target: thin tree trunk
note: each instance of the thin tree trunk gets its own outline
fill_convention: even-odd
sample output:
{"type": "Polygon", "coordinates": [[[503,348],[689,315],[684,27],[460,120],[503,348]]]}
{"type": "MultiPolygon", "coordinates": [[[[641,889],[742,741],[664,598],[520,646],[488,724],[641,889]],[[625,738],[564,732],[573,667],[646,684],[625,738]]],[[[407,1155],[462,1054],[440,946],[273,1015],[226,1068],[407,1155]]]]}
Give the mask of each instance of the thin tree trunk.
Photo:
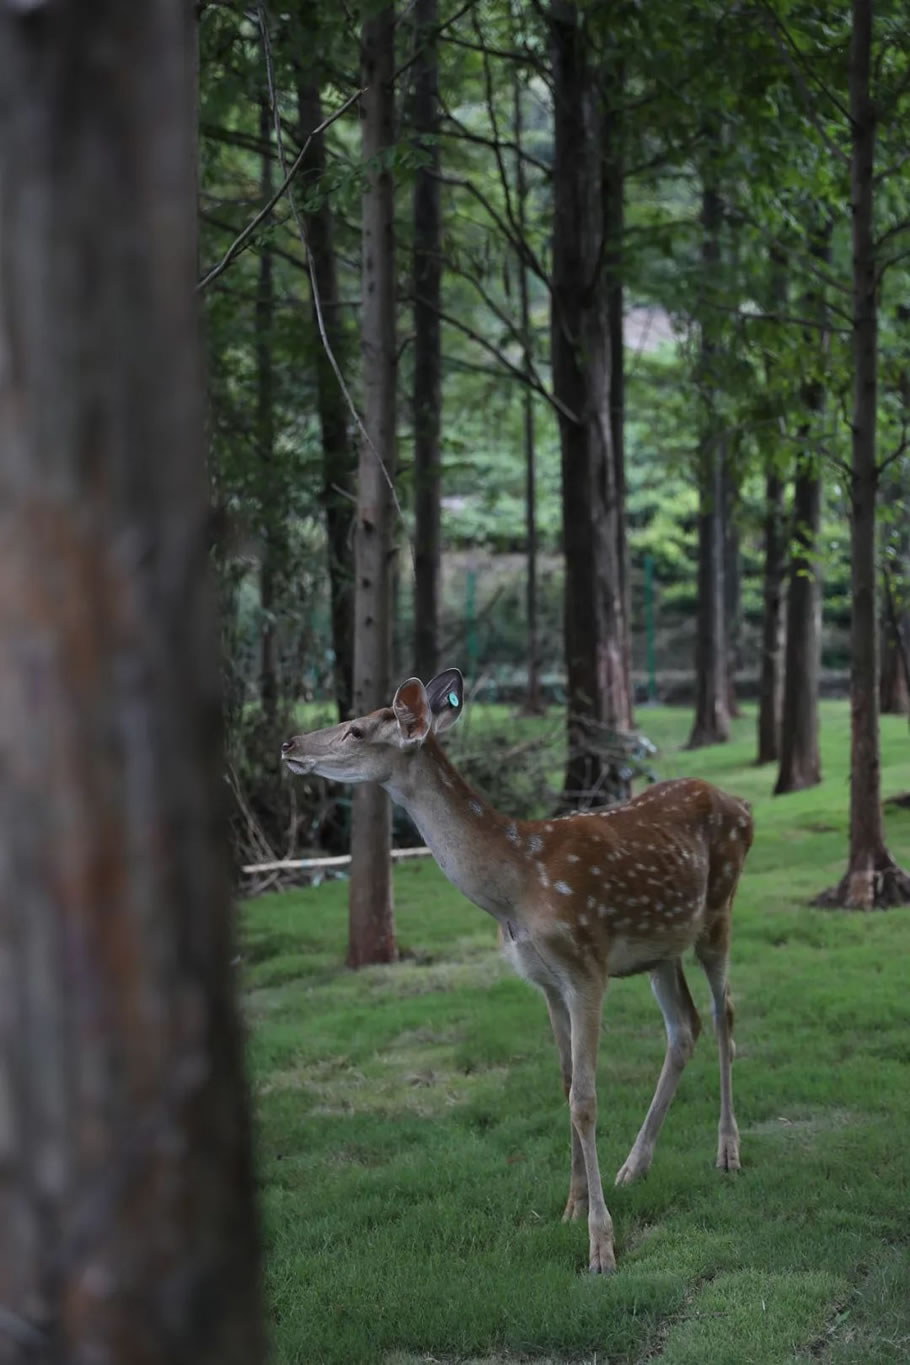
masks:
{"type": "MultiPolygon", "coordinates": [[[[821,577],[817,554],[817,544],[821,519],[822,481],[817,462],[809,455],[800,461],[795,479],[786,629],[784,691],[781,728],[780,765],[774,793],[785,794],[816,785],[821,781],[818,716],[818,703],[821,633],[821,577]]],[[[823,401],[821,386],[813,384],[810,393],[804,390],[804,401],[807,407],[819,410],[823,401]]]]}
{"type": "Polygon", "coordinates": [[[413,120],[415,136],[422,153],[422,163],[415,172],[413,205],[414,341],[413,408],[415,451],[415,657],[417,675],[426,680],[439,671],[439,606],[441,547],[440,501],[441,495],[441,350],[439,314],[441,306],[441,231],[438,128],[439,124],[438,85],[437,0],[416,0],[415,13],[417,56],[414,68],[413,120]]]}
{"type": "Polygon", "coordinates": [[[739,667],[742,605],[741,600],[741,565],[740,536],[737,515],[739,496],[733,453],[728,445],[722,473],[724,496],[723,500],[724,570],[724,606],[726,646],[726,680],[728,711],[732,719],[743,715],[736,695],[736,673],[739,667]]]}
{"type": "MultiPolygon", "coordinates": [[[[353,708],[354,599],[352,570],[357,454],[351,435],[347,405],[318,333],[315,307],[317,401],[323,449],[323,501],[326,529],[334,671],[334,689],[340,720],[351,717],[353,708]]],[[[304,215],[308,244],[329,344],[343,370],[350,349],[343,321],[335,255],[332,211],[326,198],[304,215]]],[[[297,68],[298,120],[302,142],[320,125],[323,115],[317,75],[312,69],[297,68]]],[[[326,171],[325,134],[313,135],[299,175],[304,187],[317,184],[326,171]]]]}
{"type": "Polygon", "coordinates": [[[766,478],[764,534],[763,609],[757,740],[757,765],[778,761],[783,691],[782,651],[784,616],[784,580],[786,565],[786,541],[784,511],[784,483],[773,467],[769,467],[766,478]]]}
{"type": "MultiPolygon", "coordinates": [[[[258,281],[255,309],[255,345],[257,372],[257,406],[256,417],[260,536],[260,697],[264,719],[268,727],[274,727],[277,718],[278,694],[277,635],[275,620],[276,590],[280,571],[278,562],[282,556],[280,524],[285,514],[283,499],[276,485],[274,461],[273,369],[272,340],[274,306],[273,257],[266,238],[260,243],[258,281]]],[[[270,201],[273,190],[271,149],[272,118],[268,91],[260,97],[260,138],[265,149],[261,158],[260,196],[263,203],[270,201]]]]}
{"type": "MultiPolygon", "coordinates": [[[[716,350],[711,324],[703,319],[701,326],[701,351],[699,359],[699,430],[698,471],[699,487],[697,608],[695,658],[695,718],[687,747],[696,748],[730,739],[726,654],[724,568],[724,448],[714,409],[714,358],[716,350]]],[[[715,188],[706,181],[702,198],[702,266],[706,283],[716,275],[720,261],[721,200],[715,188]]]]}
{"type": "MultiPolygon", "coordinates": [[[[541,712],[539,670],[537,606],[536,452],[535,443],[534,394],[528,382],[522,392],[526,482],[526,558],[527,686],[526,709],[529,713],[541,712]]],[[[527,190],[522,152],[523,131],[520,83],[517,72],[513,76],[513,133],[516,149],[516,183],[517,217],[519,233],[523,242],[526,229],[526,206],[527,190]]],[[[524,374],[529,378],[532,370],[533,342],[532,338],[527,266],[520,255],[517,261],[520,303],[520,321],[523,349],[522,365],[524,374]]]]}
{"type": "MultiPolygon", "coordinates": [[[[390,672],[393,528],[393,508],[387,478],[394,478],[396,459],[396,377],[394,181],[382,155],[394,144],[394,8],[390,5],[363,21],[361,54],[363,153],[365,180],[363,199],[362,365],[365,425],[373,448],[364,441],[360,450],[355,551],[356,563],[354,661],[354,708],[358,716],[390,703],[392,692],[390,672]]],[[[391,811],[387,795],[374,783],[354,787],[351,850],[348,965],[353,967],[397,958],[394,922],[390,855],[391,811]]]]}
{"type": "MultiPolygon", "coordinates": [[[[881,650],[880,671],[880,704],[882,713],[904,715],[910,714],[910,602],[908,595],[910,580],[910,529],[907,504],[908,479],[899,466],[890,470],[884,490],[886,499],[897,509],[896,522],[890,529],[890,542],[883,567],[883,586],[880,631],[881,650]]],[[[910,376],[905,375],[901,384],[905,420],[910,417],[910,376]]]]}
{"type": "Polygon", "coordinates": [[[3,1361],[248,1365],[264,1360],[250,1133],[233,966],[216,628],[208,565],[201,370],[197,318],[192,7],[156,0],[138,6],[100,0],[92,6],[0,7],[0,452],[0,824],[4,836],[0,868],[0,1294],[3,1361]]]}
{"type": "MultiPolygon", "coordinates": [[[[822,595],[818,549],[823,491],[821,470],[817,457],[807,449],[797,460],[794,489],[787,602],[784,691],[780,749],[780,765],[774,792],[779,795],[817,785],[821,780],[818,699],[820,666],[822,595]]],[[[819,332],[807,330],[804,337],[806,348],[818,347],[817,373],[808,375],[800,387],[800,401],[809,418],[800,429],[807,448],[819,429],[825,405],[824,358],[827,354],[826,307],[823,297],[814,283],[804,298],[804,314],[818,319],[819,332]]],[[[810,254],[824,266],[830,263],[831,225],[811,229],[808,242],[810,254]]]]}
{"type": "Polygon", "coordinates": [[[609,405],[616,502],[618,510],[616,532],[621,620],[618,625],[620,636],[620,653],[625,662],[628,709],[627,723],[630,730],[634,725],[634,690],[631,683],[631,604],[626,517],[625,428],[625,393],[626,383],[624,329],[623,243],[625,232],[625,184],[623,103],[625,75],[623,63],[617,59],[611,63],[609,74],[611,93],[605,109],[603,168],[604,261],[610,361],[609,405]]]}
{"type": "Polygon", "coordinates": [[[886,600],[881,627],[882,654],[880,688],[880,704],[882,713],[905,716],[910,714],[910,680],[907,663],[910,646],[910,612],[901,612],[893,602],[888,602],[887,597],[891,590],[889,584],[886,588],[886,600]]]}
{"type": "Polygon", "coordinates": [[[851,193],[854,291],[853,315],[854,402],[852,427],[851,614],[851,779],[849,860],[846,874],[838,886],[819,896],[819,903],[869,910],[910,901],[910,878],[898,867],[885,846],[881,799],[878,675],[878,617],[876,609],[876,502],[878,479],[876,454],[877,382],[877,267],[873,209],[876,123],[870,88],[872,29],[872,0],[853,0],[850,59],[851,193]]]}
{"type": "MultiPolygon", "coordinates": [[[[784,585],[787,566],[787,534],[785,516],[785,484],[776,467],[775,453],[767,457],[765,494],[762,641],[761,648],[756,765],[778,761],[780,753],[780,735],[783,699],[783,656],[785,613],[784,585]]],[[[769,250],[768,301],[769,310],[778,313],[785,311],[788,295],[787,256],[783,247],[775,242],[769,250]]],[[[778,367],[776,354],[770,346],[763,357],[768,390],[775,393],[778,367]]]]}
{"type": "Polygon", "coordinates": [[[628,791],[628,781],[598,750],[599,731],[626,731],[633,725],[621,563],[623,510],[612,441],[610,402],[610,339],[602,249],[604,126],[594,75],[591,36],[583,13],[575,4],[554,0],[550,10],[555,99],[554,207],[551,327],[554,392],[566,411],[560,414],[565,567],[565,645],[568,694],[568,760],[564,793],[566,803],[622,798],[628,791]]]}

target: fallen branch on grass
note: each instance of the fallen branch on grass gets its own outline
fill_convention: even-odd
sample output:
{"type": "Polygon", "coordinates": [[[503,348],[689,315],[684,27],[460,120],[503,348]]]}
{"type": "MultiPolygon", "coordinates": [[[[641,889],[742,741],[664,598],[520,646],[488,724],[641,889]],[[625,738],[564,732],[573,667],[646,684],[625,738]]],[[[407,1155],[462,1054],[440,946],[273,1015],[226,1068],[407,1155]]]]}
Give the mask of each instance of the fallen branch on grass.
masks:
{"type": "MultiPolygon", "coordinates": [[[[269,872],[311,870],[338,868],[350,865],[351,855],[338,855],[327,857],[277,860],[264,863],[243,865],[241,870],[244,875],[255,875],[269,872]]],[[[426,846],[391,850],[391,859],[398,860],[430,856],[430,851],[426,846]]]]}

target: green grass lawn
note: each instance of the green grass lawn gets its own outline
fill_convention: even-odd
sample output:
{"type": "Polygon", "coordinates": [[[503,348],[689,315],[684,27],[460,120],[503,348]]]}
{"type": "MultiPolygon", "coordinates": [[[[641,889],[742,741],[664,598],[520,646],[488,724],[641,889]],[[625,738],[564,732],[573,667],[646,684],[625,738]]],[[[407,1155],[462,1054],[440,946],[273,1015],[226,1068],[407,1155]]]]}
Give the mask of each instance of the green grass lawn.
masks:
{"type": "MultiPolygon", "coordinates": [[[[647,1108],[663,1057],[663,1024],[644,977],[613,983],[605,1005],[599,1072],[599,1153],[616,1234],[618,1273],[611,1279],[587,1275],[587,1229],[559,1222],[568,1187],[569,1123],[543,999],[511,974],[497,956],[493,921],[459,896],[430,862],[401,866],[395,878],[401,965],[346,972],[346,883],[264,898],[246,907],[243,924],[245,984],[275,1361],[410,1365],[425,1361],[654,1361],[713,1365],[794,1361],[867,1364],[910,1359],[910,909],[868,916],[806,908],[809,896],[837,880],[845,868],[849,708],[834,702],[822,706],[825,782],[808,793],[771,799],[772,770],[752,768],[754,715],[738,721],[732,744],[692,754],[682,752],[689,712],[642,709],[639,722],[660,746],[660,774],[699,774],[754,802],[757,832],[735,909],[731,981],[737,1009],[734,1083],[744,1171],[733,1177],[713,1169],[719,1086],[706,985],[694,962],[687,976],[707,1025],[670,1112],[651,1171],[641,1184],[611,1188],[647,1108]]],[[[904,720],[884,718],[883,794],[910,788],[910,740],[904,720]]],[[[910,810],[888,814],[889,846],[910,865],[910,810]]]]}

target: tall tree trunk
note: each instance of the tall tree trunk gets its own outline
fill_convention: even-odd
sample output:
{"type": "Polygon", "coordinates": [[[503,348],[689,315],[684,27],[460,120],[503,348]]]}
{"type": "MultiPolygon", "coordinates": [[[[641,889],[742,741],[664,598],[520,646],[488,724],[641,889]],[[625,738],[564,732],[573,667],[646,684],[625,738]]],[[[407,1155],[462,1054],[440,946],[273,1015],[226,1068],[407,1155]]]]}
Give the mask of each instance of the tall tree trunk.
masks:
{"type": "Polygon", "coordinates": [[[550,11],[555,103],[554,209],[551,325],[553,381],[560,412],[564,549],[566,562],[565,643],[568,696],[568,760],[564,793],[565,802],[614,800],[627,794],[628,784],[617,766],[604,759],[597,740],[601,730],[623,731],[632,727],[632,706],[621,564],[623,512],[611,431],[610,392],[611,356],[602,245],[604,126],[596,84],[591,35],[583,10],[565,0],[553,0],[550,11]]]}
{"type": "Polygon", "coordinates": [[[441,233],[438,129],[439,125],[438,84],[437,0],[416,0],[415,13],[417,53],[414,71],[413,115],[415,136],[422,152],[422,163],[415,172],[413,205],[414,341],[413,408],[415,451],[415,659],[417,675],[426,680],[439,671],[439,606],[441,547],[440,505],[441,491],[440,431],[441,427],[441,347],[439,314],[441,306],[441,233]]]}
{"type": "Polygon", "coordinates": [[[904,661],[910,653],[910,612],[901,610],[896,606],[892,609],[886,602],[881,625],[881,645],[880,704],[882,713],[906,716],[910,713],[910,686],[904,661]]]}
{"type": "MultiPolygon", "coordinates": [[[[818,705],[821,635],[821,578],[817,544],[821,521],[822,479],[817,460],[808,454],[800,459],[795,479],[786,626],[784,690],[781,730],[779,772],[774,790],[775,794],[784,794],[816,785],[821,781],[819,742],[818,705]]],[[[818,412],[823,402],[822,386],[814,382],[803,390],[805,407],[818,412]]]]}
{"type": "MultiPolygon", "coordinates": [[[[880,630],[881,651],[880,668],[880,704],[882,713],[904,715],[910,714],[910,525],[908,521],[908,478],[905,470],[898,466],[889,471],[884,495],[892,507],[897,509],[895,521],[890,528],[888,551],[885,557],[880,630]]],[[[905,375],[901,386],[906,421],[910,418],[910,376],[905,375]]]]}
{"type": "MultiPolygon", "coordinates": [[[[794,486],[786,624],[785,667],[779,770],[774,792],[781,795],[816,785],[821,781],[818,700],[820,676],[822,590],[818,550],[823,492],[821,468],[817,457],[808,448],[821,423],[826,397],[824,374],[827,349],[825,300],[815,283],[807,292],[803,304],[805,315],[818,320],[819,332],[805,331],[805,346],[817,350],[816,372],[806,377],[800,387],[800,404],[809,417],[800,431],[807,448],[797,459],[794,486]]],[[[811,228],[808,243],[810,254],[824,266],[830,263],[831,224],[811,228]]]]}
{"type": "MultiPolygon", "coordinates": [[[[756,764],[760,766],[778,760],[780,752],[780,734],[783,698],[784,588],[787,563],[787,534],[785,516],[785,484],[776,467],[775,453],[767,456],[765,486],[763,597],[756,764]]],[[[788,297],[787,255],[782,245],[774,243],[769,250],[768,307],[773,314],[785,311],[788,297]]],[[[776,352],[769,346],[763,355],[767,389],[772,394],[777,393],[778,365],[776,352]]]]}
{"type": "MultiPolygon", "coordinates": [[[[527,679],[526,710],[532,714],[541,711],[537,608],[536,454],[535,439],[534,397],[530,382],[525,383],[522,393],[526,483],[526,563],[527,679]]],[[[516,149],[516,191],[518,229],[523,244],[525,238],[527,189],[522,151],[523,129],[520,80],[516,71],[513,75],[513,133],[516,149]]],[[[527,266],[520,254],[517,261],[520,304],[520,323],[523,349],[522,366],[526,378],[529,382],[533,365],[533,351],[527,266]]]]}
{"type": "Polygon", "coordinates": [[[620,654],[625,661],[628,702],[628,728],[634,727],[634,690],[631,683],[631,604],[626,517],[625,428],[625,391],[626,385],[624,327],[623,245],[625,230],[625,179],[623,103],[625,96],[625,74],[623,62],[617,58],[608,68],[610,95],[604,112],[603,170],[604,260],[610,360],[609,409],[617,508],[619,512],[616,529],[621,611],[620,632],[620,654]]]}
{"type": "MultiPolygon", "coordinates": [[[[394,477],[396,461],[396,374],[394,181],[383,155],[394,145],[394,7],[390,5],[363,21],[361,59],[363,154],[365,181],[362,202],[362,359],[365,426],[371,440],[360,447],[355,553],[354,709],[358,716],[390,703],[392,693],[390,672],[393,530],[393,506],[387,479],[394,477]]],[[[354,787],[351,853],[348,966],[390,961],[397,957],[394,923],[390,854],[391,812],[388,796],[374,783],[354,787]]]]}
{"type": "MultiPolygon", "coordinates": [[[[695,718],[687,747],[696,748],[730,739],[726,651],[724,568],[724,439],[718,427],[714,401],[716,344],[713,338],[713,324],[706,318],[702,319],[699,365],[699,448],[697,453],[699,490],[697,604],[695,655],[695,718]]],[[[716,189],[706,178],[702,198],[702,266],[706,287],[716,274],[720,261],[721,201],[716,189]]]]}
{"type": "Polygon", "coordinates": [[[196,272],[192,7],[162,0],[136,5],[100,0],[91,6],[0,7],[0,453],[0,826],[0,960],[3,979],[0,1015],[0,1295],[4,1360],[250,1365],[263,1359],[250,1134],[234,978],[221,739],[217,633],[209,582],[196,272]]]}
{"type": "Polygon", "coordinates": [[[818,902],[868,910],[910,901],[910,877],[898,867],[885,846],[881,799],[876,590],[876,502],[878,479],[876,452],[877,384],[877,266],[873,208],[876,123],[870,88],[872,29],[872,0],[853,0],[850,60],[851,195],[854,293],[853,315],[854,402],[852,427],[851,534],[851,780],[849,861],[846,873],[839,885],[820,896],[818,902]]]}
{"type": "Polygon", "coordinates": [[[728,710],[731,718],[738,718],[743,714],[737,700],[735,679],[740,662],[741,617],[742,613],[740,534],[737,515],[739,498],[738,480],[732,451],[728,445],[722,473],[724,496],[723,500],[724,570],[724,604],[726,649],[726,682],[728,710]]]}
{"type": "Polygon", "coordinates": [[[757,764],[761,765],[776,761],[779,756],[783,687],[782,649],[784,616],[783,612],[784,598],[783,590],[786,562],[786,542],[783,481],[772,466],[766,473],[765,503],[762,637],[757,734],[757,764]]]}
{"type": "MultiPolygon", "coordinates": [[[[260,243],[258,281],[255,309],[255,346],[257,370],[257,404],[256,419],[259,503],[260,567],[260,699],[267,728],[274,727],[277,717],[278,689],[277,633],[275,621],[276,595],[282,555],[281,526],[285,514],[283,498],[275,477],[272,338],[274,306],[273,259],[267,238],[260,243]]],[[[272,119],[268,91],[260,96],[260,138],[264,148],[261,159],[260,195],[263,205],[271,199],[273,188],[271,148],[272,119]]]]}
{"type": "MultiPolygon", "coordinates": [[[[334,670],[334,689],[340,720],[353,714],[354,586],[352,573],[357,453],[351,434],[347,404],[320,339],[317,335],[316,348],[317,401],[323,449],[323,501],[326,529],[334,670]]],[[[341,305],[334,245],[334,224],[328,200],[324,197],[304,215],[311,265],[320,299],[327,339],[343,370],[349,349],[341,305]]],[[[310,67],[297,67],[298,120],[302,143],[323,121],[318,74],[310,67]]],[[[325,134],[312,135],[300,172],[304,187],[318,184],[326,169],[325,134]]],[[[318,331],[314,299],[314,328],[318,331]]],[[[314,10],[309,10],[307,17],[314,20],[314,10]]]]}

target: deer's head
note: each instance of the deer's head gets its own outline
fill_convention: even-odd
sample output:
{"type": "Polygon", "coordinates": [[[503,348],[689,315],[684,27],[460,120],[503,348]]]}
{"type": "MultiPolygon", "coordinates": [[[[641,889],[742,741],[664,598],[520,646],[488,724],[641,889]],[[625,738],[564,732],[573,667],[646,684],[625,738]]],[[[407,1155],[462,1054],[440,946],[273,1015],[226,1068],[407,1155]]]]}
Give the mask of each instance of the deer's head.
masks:
{"type": "Polygon", "coordinates": [[[385,784],[404,775],[408,766],[429,736],[443,732],[457,720],[463,706],[464,694],[463,677],[458,669],[450,668],[436,675],[426,686],[417,678],[409,678],[398,687],[390,707],[379,709],[357,719],[294,737],[283,744],[281,756],[290,771],[297,775],[313,774],[345,783],[373,782],[385,784]]]}

